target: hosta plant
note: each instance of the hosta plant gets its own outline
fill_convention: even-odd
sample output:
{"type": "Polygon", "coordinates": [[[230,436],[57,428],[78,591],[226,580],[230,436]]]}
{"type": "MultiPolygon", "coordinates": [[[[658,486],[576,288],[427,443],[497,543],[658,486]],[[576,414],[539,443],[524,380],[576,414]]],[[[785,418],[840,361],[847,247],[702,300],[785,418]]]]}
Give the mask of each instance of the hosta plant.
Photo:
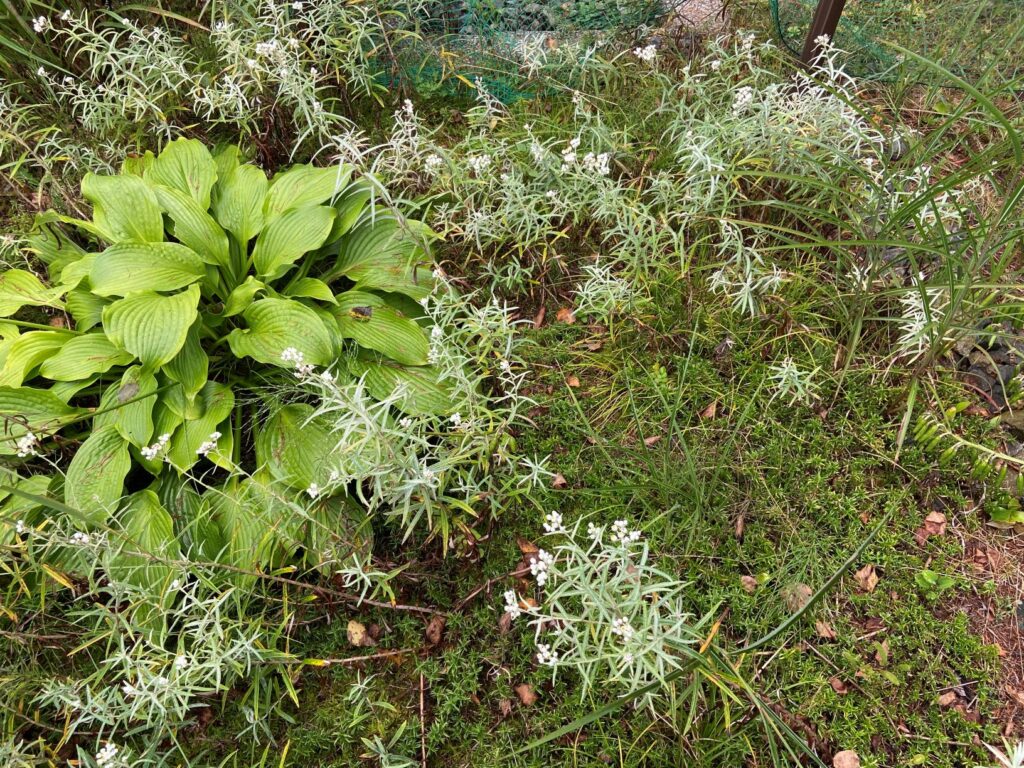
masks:
{"type": "Polygon", "coordinates": [[[344,449],[307,401],[278,402],[273,383],[305,376],[361,380],[373,396],[388,401],[397,418],[449,412],[449,394],[429,361],[429,338],[416,320],[433,281],[427,258],[428,231],[422,224],[374,207],[371,180],[352,180],[351,167],[294,166],[269,178],[259,167],[242,162],[236,146],[213,154],[197,140],[178,139],[159,154],[131,159],[117,176],[86,175],[81,193],[92,206],[92,220],[74,219],[52,212],[42,215],[29,245],[49,276],[44,281],[26,269],[9,269],[0,279],[0,415],[4,423],[0,454],[21,466],[4,480],[3,536],[14,536],[15,522],[33,527],[55,512],[71,517],[84,536],[109,529],[127,541],[123,558],[139,580],[153,585],[172,578],[172,569],[152,564],[156,552],[167,562],[181,555],[224,563],[237,575],[312,552],[327,538],[352,530],[356,506],[333,479],[344,474],[344,449]]]}

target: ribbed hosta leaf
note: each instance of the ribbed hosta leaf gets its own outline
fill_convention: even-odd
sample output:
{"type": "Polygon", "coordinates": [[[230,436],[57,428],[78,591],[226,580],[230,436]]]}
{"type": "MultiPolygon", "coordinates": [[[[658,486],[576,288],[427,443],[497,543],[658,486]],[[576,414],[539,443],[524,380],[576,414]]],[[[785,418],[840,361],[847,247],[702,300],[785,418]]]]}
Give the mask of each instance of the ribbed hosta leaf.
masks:
{"type": "Polygon", "coordinates": [[[56,431],[65,423],[74,419],[83,413],[81,409],[70,407],[56,395],[48,391],[26,387],[0,386],[0,417],[5,425],[3,433],[0,437],[0,455],[13,455],[17,453],[16,441],[30,431],[39,436],[46,436],[56,431]]]}
{"type": "Polygon", "coordinates": [[[75,335],[67,331],[53,330],[51,331],[32,331],[22,334],[13,340],[7,350],[3,367],[0,371],[0,385],[19,387],[36,367],[59,351],[75,335]]]}
{"type": "Polygon", "coordinates": [[[186,246],[195,251],[204,262],[217,265],[223,268],[230,268],[230,258],[228,238],[225,232],[212,216],[191,197],[180,191],[155,184],[154,189],[162,209],[166,211],[172,222],[171,233],[186,246]]]}
{"type": "Polygon", "coordinates": [[[111,558],[107,566],[109,575],[114,579],[132,584],[159,602],[169,590],[170,584],[180,569],[170,564],[180,558],[180,548],[175,534],[172,517],[162,505],[156,493],[151,490],[142,490],[128,497],[126,506],[120,520],[122,529],[121,548],[111,558]]]}
{"type": "Polygon", "coordinates": [[[202,143],[193,139],[179,138],[168,144],[145,171],[145,180],[182,192],[198,203],[203,212],[209,208],[211,191],[217,178],[217,169],[211,154],[202,143]]]}
{"type": "Polygon", "coordinates": [[[320,168],[303,165],[299,165],[276,175],[270,187],[265,206],[266,221],[270,222],[290,208],[314,206],[332,199],[338,193],[345,189],[351,176],[352,167],[347,165],[320,168]]]}
{"type": "Polygon", "coordinates": [[[429,230],[422,224],[407,221],[403,227],[394,217],[381,216],[364,219],[330,249],[338,248],[339,254],[337,263],[331,273],[346,276],[355,283],[357,289],[376,289],[403,293],[417,300],[429,294],[434,283],[428,263],[428,258],[417,238],[429,236],[429,230]]]}
{"type": "Polygon", "coordinates": [[[306,363],[324,367],[333,362],[331,338],[319,316],[312,310],[298,302],[289,299],[267,298],[255,302],[243,313],[248,328],[234,330],[227,336],[231,350],[238,357],[251,357],[260,362],[281,366],[290,367],[290,363],[281,360],[281,353],[288,348],[293,348],[302,353],[306,363]]]}
{"type": "Polygon", "coordinates": [[[249,165],[241,165],[236,167],[226,176],[219,179],[214,191],[212,203],[215,218],[220,225],[234,235],[238,244],[243,247],[263,228],[264,220],[263,207],[268,185],[267,177],[259,168],[249,165]]]}
{"type": "Polygon", "coordinates": [[[311,406],[304,404],[290,404],[282,407],[269,419],[257,433],[256,442],[257,465],[268,470],[276,479],[298,490],[304,490],[317,480],[322,486],[326,484],[332,461],[332,453],[336,440],[331,436],[327,423],[313,418],[314,412],[311,406]]]}
{"type": "Polygon", "coordinates": [[[76,329],[80,331],[85,331],[101,323],[103,309],[112,302],[85,289],[76,289],[69,292],[66,298],[66,308],[74,320],[76,329]]]}
{"type": "Polygon", "coordinates": [[[437,372],[433,367],[427,366],[408,368],[382,360],[375,361],[371,360],[353,359],[348,361],[348,367],[351,374],[356,377],[363,377],[367,387],[373,396],[379,399],[389,398],[397,389],[400,396],[395,406],[409,415],[445,414],[453,409],[449,388],[438,381],[437,372]]]}
{"type": "Polygon", "coordinates": [[[267,288],[266,284],[249,275],[244,282],[235,287],[226,300],[223,312],[223,317],[230,317],[244,312],[252,303],[256,295],[267,288]]]}
{"type": "Polygon", "coordinates": [[[57,352],[42,363],[39,371],[40,375],[52,381],[76,381],[87,378],[98,373],[104,373],[116,365],[126,365],[134,359],[132,354],[117,348],[103,333],[88,333],[68,339],[57,352]]]}
{"type": "Polygon", "coordinates": [[[342,336],[356,341],[360,346],[377,351],[404,365],[426,365],[429,349],[429,341],[422,328],[415,322],[388,305],[378,295],[357,291],[349,291],[337,296],[338,307],[330,309],[337,320],[342,336]]]}
{"type": "Polygon", "coordinates": [[[259,276],[272,280],[284,274],[299,257],[321,246],[329,234],[335,213],[333,208],[326,206],[309,206],[288,210],[277,217],[260,233],[253,251],[253,261],[259,276]]]}
{"type": "Polygon", "coordinates": [[[25,306],[48,306],[59,308],[63,306],[58,297],[67,289],[61,287],[53,288],[44,286],[40,280],[30,272],[18,269],[12,269],[0,274],[0,317],[9,317],[25,306]]]}
{"type": "Polygon", "coordinates": [[[201,390],[208,378],[209,358],[201,343],[199,334],[200,324],[198,320],[190,328],[184,345],[177,355],[164,366],[163,371],[168,378],[178,383],[182,386],[185,396],[190,399],[201,390]]]}
{"type": "Polygon", "coordinates": [[[168,451],[168,457],[177,469],[187,470],[203,457],[197,452],[203,444],[214,439],[210,436],[215,432],[223,433],[217,440],[217,448],[205,457],[221,466],[230,467],[232,447],[231,426],[227,422],[234,407],[234,395],[230,387],[215,381],[207,381],[195,400],[189,416],[173,434],[168,451]]]}
{"type": "Polygon", "coordinates": [[[124,296],[130,293],[150,290],[169,291],[176,290],[196,282],[205,276],[205,266],[202,259],[188,247],[173,243],[122,243],[111,246],[96,256],[89,274],[90,285],[93,292],[102,296],[124,296]]]}
{"type": "Polygon", "coordinates": [[[155,194],[147,183],[137,176],[128,175],[116,176],[100,176],[89,173],[82,180],[82,194],[93,206],[93,222],[96,229],[107,242],[116,243],[131,241],[138,242],[160,242],[164,239],[162,214],[155,194]]]}
{"type": "Polygon", "coordinates": [[[69,465],[65,481],[65,502],[82,514],[87,522],[93,525],[102,525],[116,508],[123,491],[124,480],[130,468],[131,462],[126,442],[113,426],[106,426],[93,432],[77,450],[69,465]]]}
{"type": "Polygon", "coordinates": [[[153,412],[157,399],[156,393],[158,388],[155,376],[139,366],[133,366],[124,372],[120,382],[112,384],[103,394],[98,412],[94,419],[93,428],[97,429],[109,425],[114,427],[124,439],[138,447],[148,445],[154,433],[153,412]]]}
{"type": "Polygon", "coordinates": [[[147,367],[151,369],[164,365],[174,357],[184,345],[189,328],[196,319],[200,288],[194,285],[186,291],[169,297],[150,292],[131,296],[115,302],[103,310],[103,326],[109,338],[118,346],[132,353],[147,367]]]}
{"type": "Polygon", "coordinates": [[[305,277],[296,281],[284,291],[285,295],[292,297],[298,298],[302,297],[315,299],[329,303],[337,303],[334,294],[330,287],[324,282],[316,278],[309,277],[305,277]]]}

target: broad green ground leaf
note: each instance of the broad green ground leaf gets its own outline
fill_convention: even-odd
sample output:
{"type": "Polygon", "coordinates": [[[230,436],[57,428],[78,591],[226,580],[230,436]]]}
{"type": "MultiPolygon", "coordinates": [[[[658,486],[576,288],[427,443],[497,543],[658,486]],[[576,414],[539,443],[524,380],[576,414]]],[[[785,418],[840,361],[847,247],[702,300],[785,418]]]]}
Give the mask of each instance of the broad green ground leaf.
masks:
{"type": "Polygon", "coordinates": [[[229,580],[240,586],[247,586],[255,581],[255,573],[269,562],[276,537],[275,522],[272,518],[270,509],[250,503],[250,495],[244,482],[230,481],[219,489],[210,489],[203,496],[204,503],[208,504],[212,517],[220,531],[220,536],[224,544],[219,560],[236,568],[243,569],[251,573],[228,573],[229,580]]]}
{"type": "Polygon", "coordinates": [[[83,413],[80,409],[69,406],[54,394],[48,391],[27,387],[0,386],[0,415],[5,425],[3,433],[0,437],[0,454],[9,456],[17,454],[16,441],[30,430],[37,435],[44,436],[56,431],[63,424],[77,417],[83,413]]]}
{"type": "Polygon", "coordinates": [[[267,178],[261,169],[251,165],[239,165],[227,175],[218,180],[212,203],[215,218],[220,225],[234,235],[238,244],[244,248],[250,239],[260,232],[264,223],[263,206],[268,186],[267,178]]]}
{"type": "Polygon", "coordinates": [[[89,173],[82,180],[82,194],[93,206],[93,218],[94,226],[108,242],[117,243],[129,241],[140,242],[161,242],[163,238],[163,221],[161,211],[155,194],[147,183],[140,178],[132,175],[110,176],[101,176],[89,173]]]}
{"type": "Polygon", "coordinates": [[[19,269],[11,269],[0,274],[0,317],[9,317],[25,306],[48,306],[60,309],[63,305],[59,298],[65,289],[58,287],[46,287],[33,273],[19,269]]]}
{"type": "Polygon", "coordinates": [[[134,292],[147,291],[173,291],[194,283],[206,275],[204,262],[191,248],[175,243],[122,243],[113,245],[96,256],[89,275],[90,284],[93,292],[102,296],[124,296],[134,292]]]}
{"type": "Polygon", "coordinates": [[[68,467],[65,483],[65,501],[67,505],[79,511],[91,525],[103,525],[114,510],[123,494],[123,485],[131,464],[127,444],[115,428],[108,425],[92,432],[77,450],[68,467]]]}
{"type": "Polygon", "coordinates": [[[152,165],[155,160],[155,156],[152,151],[148,150],[141,155],[128,155],[122,162],[120,171],[124,174],[132,175],[143,178],[147,170],[152,165]]]}
{"type": "MultiPolygon", "coordinates": [[[[41,519],[40,511],[44,508],[36,501],[17,494],[4,495],[4,500],[0,507],[0,547],[7,547],[15,540],[18,523],[34,527],[41,519]]],[[[46,475],[35,475],[14,480],[15,475],[4,476],[4,483],[12,486],[23,493],[39,496],[47,495],[52,478],[46,475]]]]}
{"type": "Polygon", "coordinates": [[[409,368],[383,360],[372,360],[352,359],[347,362],[350,373],[356,377],[363,377],[367,387],[373,396],[379,399],[386,399],[397,390],[401,396],[396,405],[402,412],[412,415],[445,414],[453,409],[449,387],[438,381],[437,372],[432,366],[409,368]]]}
{"type": "Polygon", "coordinates": [[[85,252],[80,246],[67,236],[59,226],[59,216],[51,209],[35,216],[32,230],[27,237],[27,249],[42,263],[46,264],[51,282],[56,283],[63,269],[67,264],[80,258],[85,252]]]}
{"type": "Polygon", "coordinates": [[[114,346],[103,333],[88,333],[68,339],[58,351],[43,362],[39,370],[40,375],[52,381],[68,382],[81,380],[98,373],[104,373],[116,365],[126,365],[134,359],[131,354],[114,346]]]}
{"type": "Polygon", "coordinates": [[[316,481],[325,486],[336,441],[323,421],[313,418],[314,412],[312,407],[306,404],[291,404],[281,407],[256,433],[256,455],[258,467],[267,469],[278,480],[298,490],[304,490],[316,481]]]}
{"type": "Polygon", "coordinates": [[[137,447],[141,447],[149,444],[154,433],[153,412],[157,399],[158,384],[154,375],[139,366],[133,366],[124,372],[120,382],[110,385],[102,396],[97,414],[94,419],[93,428],[97,429],[108,425],[113,426],[124,439],[137,447]]]}
{"type": "Polygon", "coordinates": [[[316,278],[309,277],[305,277],[296,281],[284,291],[285,295],[297,298],[311,298],[327,302],[332,304],[336,303],[334,294],[330,287],[324,282],[316,278]]]}
{"type": "Polygon", "coordinates": [[[150,292],[137,294],[117,301],[105,308],[102,313],[104,329],[114,344],[134,354],[146,367],[151,369],[164,365],[178,353],[184,345],[189,328],[196,319],[199,296],[199,286],[192,285],[187,291],[171,296],[163,296],[150,292]]]}
{"type": "Polygon", "coordinates": [[[79,286],[89,275],[96,258],[96,254],[86,254],[81,257],[66,264],[60,275],[60,284],[64,289],[69,291],[79,286]]]}
{"type": "Polygon", "coordinates": [[[241,159],[241,153],[238,146],[229,144],[221,147],[216,151],[212,155],[215,165],[218,179],[226,178],[232,171],[240,165],[241,159]]]}
{"type": "Polygon", "coordinates": [[[266,220],[270,222],[290,208],[318,205],[333,198],[337,194],[346,188],[352,172],[352,166],[343,165],[321,168],[304,165],[298,165],[274,176],[266,200],[265,208],[266,220]]]}
{"type": "Polygon", "coordinates": [[[343,275],[356,283],[356,288],[365,290],[376,289],[403,293],[418,300],[430,294],[434,283],[427,255],[416,238],[429,236],[429,230],[415,222],[407,221],[402,225],[392,216],[379,216],[361,222],[330,248],[339,250],[338,260],[331,275],[343,275]]]}
{"type": "Polygon", "coordinates": [[[336,216],[327,242],[332,243],[350,230],[356,223],[372,197],[372,186],[364,180],[360,180],[353,183],[333,204],[336,211],[336,216]]]}
{"type": "Polygon", "coordinates": [[[3,368],[0,372],[0,385],[17,387],[21,385],[36,367],[55,354],[69,341],[74,338],[74,334],[60,329],[50,331],[32,331],[19,335],[8,347],[3,368]]]}
{"type": "Polygon", "coordinates": [[[171,438],[168,455],[175,467],[181,470],[190,468],[203,457],[197,452],[204,443],[211,440],[212,432],[222,432],[217,442],[217,449],[208,453],[207,458],[221,466],[230,467],[232,443],[230,424],[228,420],[234,407],[234,395],[230,387],[215,381],[207,381],[197,396],[189,417],[184,420],[171,438]]]}
{"type": "Polygon", "coordinates": [[[197,203],[203,211],[209,209],[211,193],[217,178],[217,170],[216,165],[208,149],[199,141],[194,139],[178,138],[167,145],[146,171],[145,177],[147,181],[168,187],[186,194],[197,203]]]}
{"type": "Polygon", "coordinates": [[[201,343],[199,335],[200,322],[198,319],[190,328],[184,345],[177,355],[164,366],[163,371],[168,378],[180,384],[184,391],[185,396],[190,399],[201,390],[208,378],[209,358],[201,343]]]}
{"type": "Polygon", "coordinates": [[[69,292],[65,300],[67,310],[75,321],[75,328],[80,331],[86,331],[101,323],[103,309],[110,304],[110,300],[96,295],[86,289],[76,289],[69,292]]]}
{"type": "Polygon", "coordinates": [[[429,341],[424,331],[417,323],[386,304],[382,298],[373,294],[357,291],[349,291],[337,296],[337,307],[330,310],[337,320],[342,336],[356,341],[360,346],[377,351],[401,364],[420,366],[428,363],[429,341]]]}
{"type": "Polygon", "coordinates": [[[67,403],[77,394],[93,384],[100,376],[97,374],[81,380],[55,383],[47,390],[64,402],[67,403]]]}
{"type": "Polygon", "coordinates": [[[253,251],[253,261],[259,276],[272,280],[284,274],[298,258],[322,245],[330,231],[335,212],[330,206],[307,206],[287,210],[268,224],[260,233],[253,251]]]}
{"type": "Polygon", "coordinates": [[[228,337],[230,348],[237,357],[251,357],[260,362],[287,367],[292,365],[280,359],[282,352],[290,347],[302,353],[306,363],[324,367],[333,362],[331,338],[319,316],[312,310],[297,301],[278,298],[266,298],[255,302],[243,313],[248,328],[233,330],[228,337]]]}
{"type": "Polygon", "coordinates": [[[224,268],[230,268],[230,255],[228,238],[225,232],[212,216],[193,199],[181,191],[155,184],[154,189],[162,209],[166,211],[172,222],[171,233],[186,246],[196,252],[204,262],[217,265],[224,268]]]}

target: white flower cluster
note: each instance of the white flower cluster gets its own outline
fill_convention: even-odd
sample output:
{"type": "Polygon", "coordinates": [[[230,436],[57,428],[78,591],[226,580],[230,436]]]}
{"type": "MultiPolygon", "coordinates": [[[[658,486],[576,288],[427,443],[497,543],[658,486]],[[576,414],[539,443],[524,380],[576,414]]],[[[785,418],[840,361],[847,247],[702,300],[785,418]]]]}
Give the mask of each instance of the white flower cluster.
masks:
{"type": "Polygon", "coordinates": [[[298,378],[302,379],[311,375],[314,370],[314,365],[304,362],[304,354],[300,351],[293,347],[286,347],[281,354],[281,360],[284,362],[292,362],[296,365],[294,375],[298,378]]]}
{"type": "Polygon", "coordinates": [[[551,511],[546,515],[543,527],[544,531],[549,534],[566,533],[562,514],[556,511],[551,511]]]}
{"type": "Polygon", "coordinates": [[[653,43],[642,47],[638,47],[633,50],[634,55],[642,61],[649,64],[654,63],[657,53],[657,48],[653,43]]]}
{"type": "Polygon", "coordinates": [[[610,173],[610,153],[606,152],[597,154],[589,151],[584,157],[582,163],[583,169],[588,173],[598,176],[608,176],[610,173]]]}
{"type": "Polygon", "coordinates": [[[539,549],[536,556],[530,558],[529,564],[531,573],[536,579],[538,586],[543,587],[548,578],[551,565],[554,563],[554,556],[550,553],[543,549],[539,549]]]}
{"type": "Polygon", "coordinates": [[[92,541],[91,537],[88,533],[80,532],[75,532],[70,538],[70,542],[78,546],[88,546],[92,541]]]}
{"type": "Polygon", "coordinates": [[[611,527],[610,540],[614,543],[618,543],[624,546],[638,541],[642,535],[641,531],[636,529],[630,530],[628,522],[624,519],[619,519],[614,522],[611,527]]]}
{"type": "Polygon", "coordinates": [[[467,162],[473,172],[478,176],[482,175],[492,164],[492,159],[490,155],[486,154],[481,154],[479,155],[472,155],[467,158],[467,162]]]}
{"type": "Polygon", "coordinates": [[[505,613],[509,614],[513,620],[519,617],[522,613],[522,608],[519,599],[514,590],[507,590],[503,595],[505,602],[505,613]]]}
{"type": "Polygon", "coordinates": [[[44,16],[35,17],[32,22],[33,30],[38,34],[44,33],[50,26],[50,23],[48,18],[44,16]]]}
{"type": "Polygon", "coordinates": [[[167,445],[171,437],[170,433],[164,433],[158,437],[157,442],[149,446],[145,446],[140,449],[140,452],[145,459],[151,461],[155,460],[160,453],[167,445]]]}
{"type": "Polygon", "coordinates": [[[113,743],[108,741],[96,754],[95,757],[97,768],[113,768],[123,764],[123,760],[119,756],[119,748],[113,743]]]}
{"type": "Polygon", "coordinates": [[[578,135],[569,141],[567,145],[562,151],[562,171],[564,172],[570,169],[577,161],[577,151],[581,143],[581,138],[578,135]]]}
{"type": "Polygon", "coordinates": [[[611,630],[612,634],[620,637],[623,643],[627,644],[632,641],[635,631],[629,620],[620,616],[612,621],[611,630]]]}
{"type": "Polygon", "coordinates": [[[33,432],[29,431],[24,435],[15,441],[15,445],[18,457],[24,458],[28,456],[37,454],[38,438],[33,432]]]}
{"type": "Polygon", "coordinates": [[[743,86],[738,88],[735,94],[732,106],[732,113],[737,116],[742,114],[747,111],[753,102],[755,93],[753,87],[749,86],[743,86]]]}
{"type": "Polygon", "coordinates": [[[197,449],[196,453],[201,456],[207,456],[218,449],[218,440],[222,437],[222,433],[218,431],[214,431],[210,433],[208,440],[203,442],[197,449]]]}
{"type": "Polygon", "coordinates": [[[538,663],[544,666],[548,666],[553,667],[557,665],[559,659],[559,655],[557,651],[553,651],[550,644],[538,643],[537,646],[538,650],[536,656],[538,663]]]}

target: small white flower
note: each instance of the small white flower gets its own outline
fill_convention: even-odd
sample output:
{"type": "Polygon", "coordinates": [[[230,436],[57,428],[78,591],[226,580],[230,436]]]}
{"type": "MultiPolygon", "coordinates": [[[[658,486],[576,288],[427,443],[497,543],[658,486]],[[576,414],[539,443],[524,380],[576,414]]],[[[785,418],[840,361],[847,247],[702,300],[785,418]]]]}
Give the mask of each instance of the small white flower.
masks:
{"type": "Polygon", "coordinates": [[[105,745],[95,756],[95,760],[98,768],[108,768],[114,765],[119,751],[118,747],[112,743],[108,741],[105,745]]]}
{"type": "Polygon", "coordinates": [[[21,519],[16,522],[16,534],[22,535],[26,533],[28,529],[26,525],[21,519]]]}
{"type": "Polygon", "coordinates": [[[276,40],[269,40],[271,41],[257,43],[255,49],[257,56],[268,57],[274,54],[278,47],[278,44],[276,40]]]}
{"type": "Polygon", "coordinates": [[[402,428],[408,429],[412,427],[413,421],[411,417],[406,416],[401,419],[399,423],[402,428]]]}
{"type": "Polygon", "coordinates": [[[291,6],[294,11],[301,12],[303,9],[303,3],[297,0],[291,3],[291,6]]]}
{"type": "Polygon", "coordinates": [[[544,586],[548,578],[550,568],[554,561],[554,557],[544,549],[540,549],[535,557],[530,557],[530,569],[531,573],[536,579],[538,586],[544,586]]]}
{"type": "Polygon", "coordinates": [[[138,693],[138,689],[133,685],[126,680],[121,687],[122,693],[126,696],[133,696],[138,693]]]}
{"type": "Polygon", "coordinates": [[[734,115],[739,115],[746,111],[753,102],[754,96],[754,89],[750,86],[743,86],[736,91],[732,107],[732,111],[734,115]]]}
{"type": "Polygon", "coordinates": [[[502,372],[506,373],[511,373],[512,367],[511,363],[507,360],[504,359],[500,361],[499,366],[502,372]]]}
{"type": "Polygon", "coordinates": [[[306,493],[309,495],[311,499],[315,500],[321,495],[322,491],[321,487],[315,482],[313,482],[306,488],[306,493]]]}
{"type": "Polygon", "coordinates": [[[319,375],[321,380],[326,384],[330,385],[335,383],[336,377],[333,373],[328,370],[323,370],[319,375]]]}
{"type": "Polygon", "coordinates": [[[210,434],[209,440],[203,442],[196,451],[197,454],[203,456],[207,456],[212,452],[217,450],[218,446],[218,440],[223,436],[219,431],[215,431],[210,434]]]}
{"type": "Polygon", "coordinates": [[[555,666],[558,661],[558,652],[552,651],[550,645],[541,643],[537,643],[537,647],[538,651],[536,657],[539,664],[547,666],[555,666]]]}
{"type": "Polygon", "coordinates": [[[153,681],[156,686],[166,686],[170,683],[167,678],[163,676],[158,676],[153,681]]]}
{"type": "Polygon", "coordinates": [[[43,33],[49,28],[50,24],[49,19],[44,16],[39,16],[34,18],[32,23],[33,29],[36,33],[43,33]]]}
{"type": "Polygon", "coordinates": [[[628,620],[624,618],[617,618],[613,620],[611,629],[612,633],[620,637],[623,643],[629,643],[632,639],[634,635],[634,629],[628,620]]]}
{"type": "Polygon", "coordinates": [[[294,347],[288,347],[281,351],[281,360],[285,362],[289,362],[302,363],[304,358],[304,354],[294,347]]]}
{"type": "Polygon", "coordinates": [[[431,330],[431,339],[437,341],[442,339],[444,335],[444,332],[441,326],[434,325],[431,330]]]}
{"type": "Polygon", "coordinates": [[[425,159],[424,164],[427,171],[434,173],[445,163],[442,157],[436,154],[432,154],[425,159]]]}
{"type": "Polygon", "coordinates": [[[717,59],[710,62],[710,69],[716,72],[720,70],[722,66],[722,61],[717,59]]]}
{"type": "Polygon", "coordinates": [[[175,668],[181,670],[186,669],[190,663],[188,658],[185,654],[180,654],[175,658],[174,665],[175,668]]]}
{"type": "Polygon", "coordinates": [[[519,602],[519,600],[514,590],[509,590],[504,593],[505,607],[505,613],[508,613],[513,620],[519,617],[522,612],[519,602]]]}
{"type": "Polygon", "coordinates": [[[66,10],[61,14],[60,19],[61,21],[66,22],[70,20],[72,14],[70,10],[66,10]]]}
{"type": "Polygon", "coordinates": [[[160,435],[157,442],[149,446],[145,446],[140,449],[140,452],[144,458],[150,461],[155,460],[158,455],[166,446],[170,439],[171,435],[167,433],[160,435]]]}
{"type": "Polygon", "coordinates": [[[589,522],[587,528],[587,537],[595,543],[600,543],[603,533],[603,528],[594,524],[593,522],[589,522]]]}
{"type": "Polygon", "coordinates": [[[29,431],[23,436],[15,441],[17,456],[23,458],[32,455],[37,455],[36,447],[38,446],[38,438],[34,433],[29,431]]]}
{"type": "Polygon", "coordinates": [[[563,516],[558,511],[551,511],[546,516],[543,528],[548,534],[562,533],[566,530],[563,523],[563,516]]]}
{"type": "Polygon", "coordinates": [[[460,412],[456,412],[451,415],[449,419],[453,426],[457,429],[463,425],[463,421],[460,412]]]}
{"type": "Polygon", "coordinates": [[[612,542],[619,543],[623,545],[637,541],[640,537],[642,533],[638,530],[630,530],[626,520],[622,519],[616,521],[612,524],[610,538],[612,542]]]}
{"type": "Polygon", "coordinates": [[[643,47],[638,47],[633,50],[635,56],[648,64],[653,63],[656,57],[657,49],[654,44],[650,44],[643,47]]]}
{"type": "Polygon", "coordinates": [[[475,155],[467,157],[467,162],[475,174],[479,176],[491,165],[492,159],[489,155],[483,154],[485,155],[475,155]]]}
{"type": "Polygon", "coordinates": [[[91,538],[89,534],[82,532],[75,532],[70,539],[71,543],[81,546],[86,546],[91,543],[91,538]]]}

